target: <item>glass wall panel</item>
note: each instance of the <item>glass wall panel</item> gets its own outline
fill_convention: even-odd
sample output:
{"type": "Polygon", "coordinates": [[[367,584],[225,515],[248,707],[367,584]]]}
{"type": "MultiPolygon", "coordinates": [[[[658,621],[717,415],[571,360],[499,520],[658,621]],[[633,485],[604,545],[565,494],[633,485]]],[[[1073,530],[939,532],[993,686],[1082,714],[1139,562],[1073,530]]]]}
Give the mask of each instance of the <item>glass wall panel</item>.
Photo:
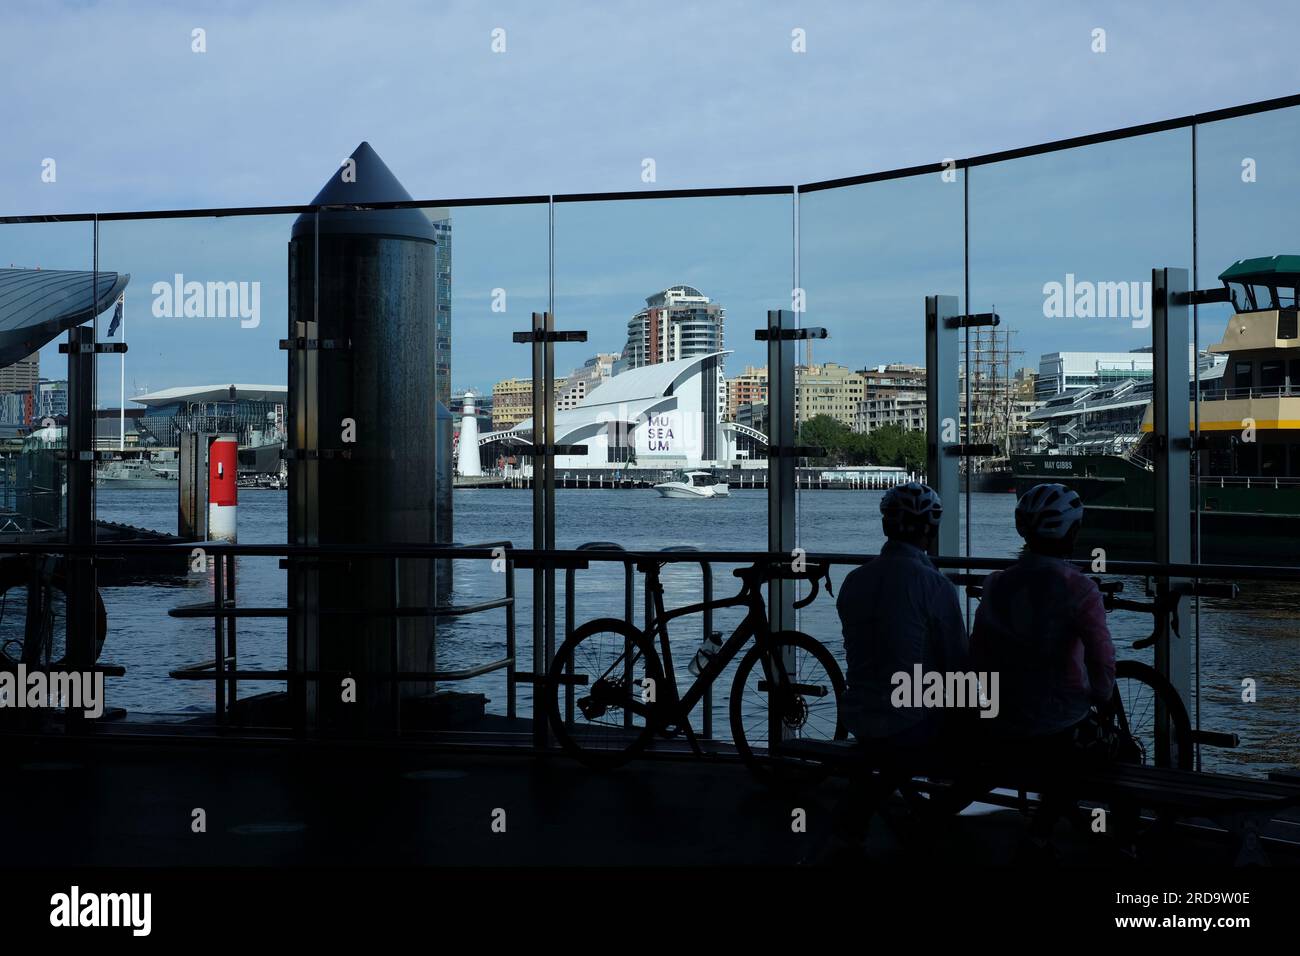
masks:
{"type": "MultiPolygon", "coordinates": [[[[970,551],[977,556],[1011,557],[1022,549],[1013,518],[1016,497],[1038,483],[1062,483],[1078,492],[1086,509],[1074,556],[1093,560],[1093,570],[1104,570],[1103,560],[1154,560],[1153,509],[1155,498],[1151,412],[1153,378],[1151,280],[1153,268],[1191,266],[1191,130],[1180,129],[973,167],[969,174],[969,287],[972,312],[997,311],[1010,342],[994,344],[992,354],[968,348],[969,434],[980,441],[988,437],[987,421],[1000,423],[994,437],[1010,446],[1009,462],[993,462],[988,484],[972,486],[970,551]]],[[[1119,659],[1154,663],[1154,649],[1134,650],[1133,642],[1152,633],[1152,614],[1120,610],[1106,617],[1119,659]]],[[[1187,357],[1172,356],[1170,374],[1191,380],[1197,357],[1189,350],[1187,357]]],[[[1124,598],[1143,599],[1146,581],[1123,578],[1124,598]]],[[[1184,678],[1195,684],[1195,661],[1184,678]]],[[[1197,640],[1193,632],[1175,640],[1197,640]]]]}
{"type": "MultiPolygon", "coordinates": [[[[1202,560],[1208,563],[1297,565],[1295,541],[1300,529],[1300,360],[1300,339],[1296,339],[1296,287],[1300,282],[1294,227],[1300,208],[1300,174],[1293,159],[1300,144],[1300,110],[1292,108],[1200,125],[1196,130],[1197,220],[1196,284],[1203,289],[1229,287],[1234,301],[1196,307],[1200,345],[1222,363],[1202,371],[1197,412],[1204,449],[1200,454],[1199,521],[1202,560]]],[[[1242,581],[1236,600],[1203,599],[1200,603],[1200,707],[1203,727],[1237,733],[1242,739],[1239,749],[1203,751],[1206,766],[1261,772],[1295,766],[1300,753],[1296,722],[1300,693],[1295,680],[1296,650],[1293,608],[1300,590],[1294,583],[1242,581]]]]}
{"type": "MultiPolygon", "coordinates": [[[[59,346],[68,342],[70,328],[91,323],[110,306],[115,277],[94,275],[93,223],[85,222],[0,223],[0,540],[9,545],[21,542],[51,544],[66,540],[68,511],[67,416],[68,355],[59,353],[59,346]]],[[[16,554],[0,554],[0,651],[7,667],[24,661],[30,668],[61,660],[68,651],[67,562],[59,560],[38,590],[40,602],[32,601],[29,587],[33,574],[44,568],[43,559],[16,554]]]]}
{"type": "MultiPolygon", "coordinates": [[[[557,328],[587,330],[585,345],[556,345],[557,443],[586,445],[586,454],[557,456],[556,545],[564,549],[602,540],[630,549],[767,549],[767,345],[754,339],[769,310],[791,308],[793,231],[791,194],[763,195],[555,203],[555,310],[557,328]]],[[[582,571],[575,582],[574,620],[579,624],[596,616],[624,617],[624,576],[619,566],[582,571]]],[[[673,623],[673,658],[680,688],[691,680],[687,667],[701,642],[705,621],[695,615],[673,623]]],[[[703,592],[702,571],[697,565],[675,564],[663,572],[668,607],[699,601],[703,592]]],[[[730,567],[714,567],[711,578],[714,596],[732,595],[739,589],[730,567]]],[[[715,613],[708,627],[728,637],[743,614],[732,611],[715,613]]],[[[563,575],[557,575],[557,643],[565,631],[563,575]]],[[[634,617],[641,621],[644,596],[639,589],[633,601],[634,617]]],[[[716,686],[721,703],[732,679],[728,671],[716,686]]],[[[716,734],[725,734],[725,712],[712,722],[716,734]]]]}
{"type": "MultiPolygon", "coordinates": [[[[959,169],[806,193],[800,196],[800,284],[807,297],[803,325],[828,329],[828,339],[803,343],[796,364],[795,410],[800,444],[825,449],[825,457],[798,461],[798,544],[809,552],[876,553],[883,543],[879,505],[885,489],[906,480],[926,478],[926,376],[945,372],[926,368],[925,299],[929,295],[963,295],[963,174],[959,169]]],[[[823,597],[800,613],[799,626],[842,655],[843,643],[834,601],[823,597]]],[[[946,493],[946,506],[959,513],[959,496],[955,488],[946,493]]],[[[836,585],[851,568],[842,565],[833,572],[836,585]]],[[[956,367],[945,371],[956,380],[956,367]]]]}
{"type": "Polygon", "coordinates": [[[1059,481],[1077,488],[1087,508],[1080,552],[1103,547],[1110,558],[1151,559],[1152,486],[1148,432],[1142,429],[1151,389],[1150,278],[1153,267],[1190,265],[1190,131],[1178,130],[975,167],[969,171],[970,309],[999,312],[1008,343],[971,351],[972,438],[985,438],[986,422],[1011,421],[997,427],[994,437],[1012,445],[1010,476],[1004,462],[987,462],[1003,472],[976,483],[972,501],[972,552],[983,555],[1014,555],[1021,545],[1012,522],[1013,486],[1021,492],[1039,481],[1059,481]]]}
{"type": "MultiPolygon", "coordinates": [[[[449,539],[462,545],[507,542],[517,548],[532,548],[534,513],[528,478],[533,468],[527,445],[509,432],[531,416],[531,347],[511,341],[513,333],[529,330],[532,312],[545,312],[549,303],[549,211],[547,203],[469,206],[425,210],[439,232],[439,309],[450,307],[449,347],[439,350],[450,357],[446,369],[438,368],[438,401],[448,405],[453,435],[454,482],[449,539]]],[[[505,657],[505,610],[499,609],[477,614],[445,618],[437,624],[437,669],[459,671],[505,657]]],[[[440,600],[460,607],[503,597],[505,578],[486,561],[457,561],[440,600]]],[[[533,669],[533,572],[522,570],[515,575],[516,600],[515,623],[519,670],[533,669]]],[[[441,685],[440,690],[486,694],[486,713],[502,717],[507,712],[505,670],[498,670],[472,680],[441,685]]],[[[533,686],[524,682],[517,689],[518,714],[523,717],[533,714],[533,686]]]]}
{"type": "MultiPolygon", "coordinates": [[[[100,322],[99,341],[127,343],[125,355],[103,354],[97,362],[96,465],[97,541],[173,542],[233,537],[241,544],[276,544],[285,541],[286,510],[284,441],[287,401],[284,352],[277,343],[286,336],[290,282],[285,253],[295,219],[293,215],[110,220],[99,224],[100,270],[129,275],[120,304],[100,322]],[[225,436],[210,456],[221,474],[210,481],[211,496],[196,489],[194,502],[182,506],[181,445],[195,435],[225,436]]],[[[180,555],[170,559],[133,558],[100,566],[98,583],[109,621],[105,657],[127,667],[109,702],[129,716],[212,714],[216,701],[213,681],[174,679],[170,673],[216,659],[212,618],[176,618],[168,612],[213,600],[216,570],[214,561],[180,555]]],[[[240,606],[284,607],[285,574],[275,557],[238,557],[225,581],[240,606]]],[[[282,618],[253,618],[234,622],[235,661],[240,669],[284,669],[285,627],[282,618]]],[[[274,694],[243,710],[244,719],[254,724],[287,725],[283,681],[247,681],[235,685],[238,700],[274,694]]],[[[199,469],[209,475],[206,441],[199,469]]]]}

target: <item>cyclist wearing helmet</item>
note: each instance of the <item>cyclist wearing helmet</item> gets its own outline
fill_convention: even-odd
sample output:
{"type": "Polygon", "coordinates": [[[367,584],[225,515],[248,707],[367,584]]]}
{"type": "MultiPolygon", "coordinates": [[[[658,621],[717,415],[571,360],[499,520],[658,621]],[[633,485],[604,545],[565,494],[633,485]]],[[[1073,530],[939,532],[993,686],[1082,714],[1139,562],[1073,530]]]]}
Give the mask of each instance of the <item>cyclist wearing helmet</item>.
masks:
{"type": "MultiPolygon", "coordinates": [[[[1094,582],[1069,562],[1085,510],[1078,495],[1066,486],[1054,483],[1034,485],[1019,501],[1015,513],[1016,527],[1026,546],[1014,566],[987,576],[971,636],[971,660],[975,670],[999,673],[1000,701],[997,717],[977,722],[1003,752],[1034,765],[1048,774],[1040,807],[1030,826],[1031,843],[1022,848],[1034,857],[1051,856],[1050,837],[1057,819],[1075,809],[1067,790],[1050,782],[1052,771],[1084,756],[1080,746],[1091,734],[1092,706],[1106,706],[1112,695],[1115,679],[1115,651],[1106,622],[1102,597],[1094,582]]],[[[1127,840],[1133,815],[1127,808],[1120,815],[1117,835],[1127,840]]]]}
{"type": "Polygon", "coordinates": [[[957,593],[953,585],[933,566],[926,551],[932,545],[942,513],[942,503],[936,491],[914,480],[888,490],[881,501],[882,528],[888,539],[877,558],[847,574],[836,602],[844,634],[848,685],[844,705],[846,725],[860,741],[889,741],[904,745],[931,741],[940,729],[942,714],[934,709],[897,707],[891,701],[896,673],[912,675],[918,663],[924,672],[965,670],[967,653],[967,636],[957,593]]]}
{"type": "Polygon", "coordinates": [[[997,718],[985,722],[997,737],[1034,738],[1069,732],[1088,717],[1091,706],[1106,704],[1111,698],[1115,677],[1115,652],[1106,622],[1103,599],[1094,582],[1068,562],[1085,512],[1078,494],[1061,484],[1038,484],[1019,500],[1015,514],[1016,528],[1027,544],[1015,566],[987,577],[971,637],[971,653],[975,670],[999,672],[1001,701],[997,718]]]}
{"type": "Polygon", "coordinates": [[[942,741],[946,715],[942,709],[899,707],[892,703],[896,674],[913,675],[918,664],[924,672],[965,670],[967,653],[967,636],[956,589],[931,563],[927,551],[933,542],[942,513],[942,502],[933,489],[917,481],[890,488],[881,501],[882,527],[887,540],[877,557],[847,574],[836,602],[844,635],[848,684],[842,707],[845,723],[869,760],[852,773],[849,791],[834,811],[830,842],[814,860],[825,863],[860,861],[871,815],[899,784],[912,776],[914,762],[942,741]]]}

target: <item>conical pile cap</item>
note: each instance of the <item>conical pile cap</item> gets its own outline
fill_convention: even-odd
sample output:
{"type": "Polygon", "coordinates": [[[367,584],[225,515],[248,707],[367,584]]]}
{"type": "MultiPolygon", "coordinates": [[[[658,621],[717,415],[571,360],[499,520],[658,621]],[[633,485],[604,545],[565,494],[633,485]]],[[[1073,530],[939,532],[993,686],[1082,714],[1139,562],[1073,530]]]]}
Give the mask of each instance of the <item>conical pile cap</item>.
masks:
{"type": "MultiPolygon", "coordinates": [[[[411,201],[412,197],[369,144],[363,141],[350,156],[351,163],[341,164],[312,201],[312,205],[364,205],[390,202],[411,201]]],[[[433,242],[435,237],[431,221],[420,208],[374,210],[326,210],[319,213],[319,231],[321,235],[377,235],[433,242]]],[[[317,213],[303,213],[293,224],[291,238],[310,238],[317,229],[317,213]]]]}

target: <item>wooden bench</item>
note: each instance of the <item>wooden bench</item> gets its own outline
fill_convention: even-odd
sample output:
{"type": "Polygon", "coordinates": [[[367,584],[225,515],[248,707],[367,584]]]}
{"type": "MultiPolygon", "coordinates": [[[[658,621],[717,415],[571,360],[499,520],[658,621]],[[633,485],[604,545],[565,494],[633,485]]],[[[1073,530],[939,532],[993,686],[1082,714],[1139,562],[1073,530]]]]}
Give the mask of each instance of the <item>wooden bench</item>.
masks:
{"type": "MultiPolygon", "coordinates": [[[[1289,808],[1300,806],[1300,783],[1118,763],[1105,766],[1058,770],[1051,777],[1053,784],[1072,788],[1076,800],[1113,805],[1120,801],[1155,813],[1159,824],[1166,827],[1181,819],[1204,818],[1223,826],[1237,841],[1237,865],[1266,862],[1260,834],[1277,815],[1289,808]]],[[[950,780],[976,779],[992,788],[1034,793],[1047,783],[1047,774],[1040,768],[1012,765],[1002,761],[976,761],[958,770],[918,754],[913,780],[922,790],[930,786],[927,776],[950,780]]],[[[798,741],[784,743],[780,751],[801,760],[815,760],[828,765],[832,774],[842,776],[855,772],[878,770],[869,751],[850,741],[798,741]]]]}

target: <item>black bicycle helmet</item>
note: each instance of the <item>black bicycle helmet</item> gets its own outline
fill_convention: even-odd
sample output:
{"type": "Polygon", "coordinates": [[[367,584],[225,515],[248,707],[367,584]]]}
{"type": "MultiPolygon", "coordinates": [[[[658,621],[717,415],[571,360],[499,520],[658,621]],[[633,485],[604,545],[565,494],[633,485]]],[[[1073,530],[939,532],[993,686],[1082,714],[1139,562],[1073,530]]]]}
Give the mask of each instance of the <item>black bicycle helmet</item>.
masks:
{"type": "Polygon", "coordinates": [[[887,534],[924,532],[939,525],[943,509],[941,497],[929,486],[916,481],[911,481],[889,489],[881,499],[880,509],[887,534]]]}
{"type": "Polygon", "coordinates": [[[1015,511],[1016,529],[1021,536],[1027,539],[1033,537],[1044,540],[1062,540],[1082,521],[1084,509],[1079,495],[1067,486],[1057,483],[1045,483],[1033,486],[1019,501],[1015,511]]]}

